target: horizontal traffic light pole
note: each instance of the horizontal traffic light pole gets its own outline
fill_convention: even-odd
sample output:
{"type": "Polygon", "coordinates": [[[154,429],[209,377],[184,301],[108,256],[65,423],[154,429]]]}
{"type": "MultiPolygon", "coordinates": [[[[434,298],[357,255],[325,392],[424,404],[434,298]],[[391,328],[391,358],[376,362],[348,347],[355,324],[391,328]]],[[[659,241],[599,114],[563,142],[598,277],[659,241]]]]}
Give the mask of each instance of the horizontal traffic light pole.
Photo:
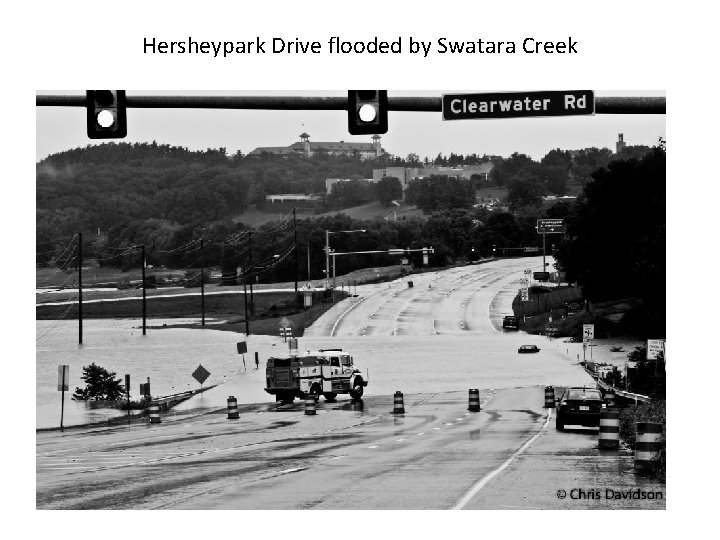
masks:
{"type": "MultiPolygon", "coordinates": [[[[333,97],[301,96],[126,96],[126,104],[127,108],[175,108],[198,109],[244,109],[267,110],[335,110],[348,111],[348,98],[343,96],[333,97]]],[[[595,114],[666,114],[666,97],[595,97],[595,114]]],[[[442,97],[388,97],[388,111],[442,112],[442,97]]],[[[87,107],[86,95],[37,95],[36,106],[51,107],[87,107]]]]}

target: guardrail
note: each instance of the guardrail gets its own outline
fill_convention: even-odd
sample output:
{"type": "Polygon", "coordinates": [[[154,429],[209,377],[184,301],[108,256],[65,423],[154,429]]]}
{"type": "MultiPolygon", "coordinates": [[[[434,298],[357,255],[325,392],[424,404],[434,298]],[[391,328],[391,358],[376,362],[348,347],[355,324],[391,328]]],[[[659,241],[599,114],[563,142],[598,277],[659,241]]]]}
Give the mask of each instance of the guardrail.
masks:
{"type": "MultiPolygon", "coordinates": [[[[593,377],[595,380],[598,387],[604,391],[613,390],[618,397],[633,401],[637,404],[639,401],[644,403],[652,401],[649,396],[634,393],[619,389],[602,381],[598,378],[593,377]]],[[[592,376],[597,374],[584,367],[585,371],[592,376]]]]}

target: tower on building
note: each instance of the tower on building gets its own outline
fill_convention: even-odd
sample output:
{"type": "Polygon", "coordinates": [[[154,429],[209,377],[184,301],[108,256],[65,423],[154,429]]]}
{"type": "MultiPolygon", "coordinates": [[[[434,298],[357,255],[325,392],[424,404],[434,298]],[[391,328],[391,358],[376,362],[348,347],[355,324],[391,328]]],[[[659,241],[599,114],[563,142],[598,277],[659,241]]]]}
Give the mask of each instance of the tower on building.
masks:
{"type": "Polygon", "coordinates": [[[304,153],[305,157],[310,157],[310,149],[309,134],[308,134],[304,132],[299,135],[299,136],[304,148],[304,153]]]}
{"type": "Polygon", "coordinates": [[[380,140],[381,139],[380,135],[376,134],[372,137],[373,142],[373,146],[375,151],[375,157],[380,157],[382,153],[382,150],[380,140]]]}
{"type": "Polygon", "coordinates": [[[616,154],[620,154],[625,148],[626,144],[623,139],[624,139],[623,133],[619,133],[618,136],[618,140],[616,143],[616,154]]]}

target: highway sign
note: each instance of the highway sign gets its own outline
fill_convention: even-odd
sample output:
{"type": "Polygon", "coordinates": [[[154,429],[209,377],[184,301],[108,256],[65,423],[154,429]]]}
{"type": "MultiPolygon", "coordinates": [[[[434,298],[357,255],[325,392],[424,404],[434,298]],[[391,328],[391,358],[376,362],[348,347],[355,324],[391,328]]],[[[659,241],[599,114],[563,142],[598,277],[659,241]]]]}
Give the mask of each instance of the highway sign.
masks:
{"type": "Polygon", "coordinates": [[[538,247],[524,247],[523,250],[526,253],[538,253],[540,250],[540,248],[538,247]]]}
{"type": "Polygon", "coordinates": [[[69,391],[69,365],[58,365],[58,376],[57,391],[69,391]]]}
{"type": "Polygon", "coordinates": [[[442,120],[483,119],[501,119],[505,118],[591,115],[595,112],[594,94],[592,90],[571,90],[567,91],[542,91],[520,92],[481,93],[473,94],[443,94],[442,99],[442,120]]]}
{"type": "Polygon", "coordinates": [[[548,281],[550,276],[549,272],[534,272],[533,275],[533,279],[537,280],[538,281],[548,281]]]}
{"type": "Polygon", "coordinates": [[[659,339],[648,339],[647,342],[647,356],[646,354],[648,360],[656,360],[661,353],[664,358],[665,346],[665,340],[659,339]]]}
{"type": "Polygon", "coordinates": [[[540,234],[565,233],[566,229],[565,224],[563,219],[539,219],[537,222],[537,233],[540,234]]]}
{"type": "Polygon", "coordinates": [[[594,339],[594,324],[583,324],[583,342],[588,341],[594,339]]]}
{"type": "Polygon", "coordinates": [[[206,381],[210,374],[204,367],[200,364],[192,374],[193,378],[194,378],[202,385],[206,381]]]}

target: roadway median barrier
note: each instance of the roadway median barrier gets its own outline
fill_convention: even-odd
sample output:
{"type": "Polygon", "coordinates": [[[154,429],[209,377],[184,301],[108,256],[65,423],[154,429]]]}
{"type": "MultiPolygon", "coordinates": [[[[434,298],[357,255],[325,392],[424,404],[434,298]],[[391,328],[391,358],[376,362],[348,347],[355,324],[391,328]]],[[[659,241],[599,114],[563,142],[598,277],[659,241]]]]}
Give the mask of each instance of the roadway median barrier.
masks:
{"type": "Polygon", "coordinates": [[[469,389],[469,393],[468,410],[472,412],[480,412],[480,404],[479,389],[469,389]]]}
{"type": "Polygon", "coordinates": [[[239,413],[237,403],[237,399],[233,396],[229,396],[227,400],[227,419],[239,419],[239,413]]]}
{"type": "Polygon", "coordinates": [[[405,414],[405,410],[404,406],[403,395],[401,391],[396,391],[394,395],[394,405],[392,413],[395,414],[405,414]]]}

